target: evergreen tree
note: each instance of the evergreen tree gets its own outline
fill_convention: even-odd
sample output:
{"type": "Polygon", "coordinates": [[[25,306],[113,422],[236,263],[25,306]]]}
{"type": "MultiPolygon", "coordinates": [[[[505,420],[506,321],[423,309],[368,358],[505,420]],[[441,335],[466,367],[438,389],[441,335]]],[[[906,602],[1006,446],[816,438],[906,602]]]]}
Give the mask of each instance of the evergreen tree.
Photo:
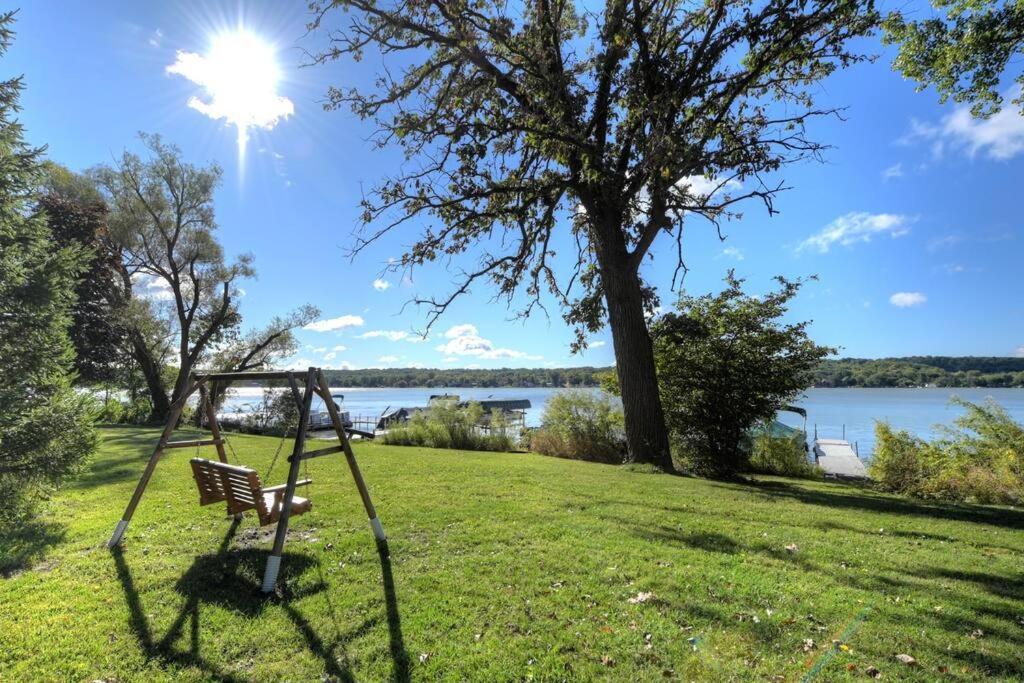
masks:
{"type": "MultiPolygon", "coordinates": [[[[0,517],[25,509],[15,503],[36,485],[54,482],[75,468],[95,447],[96,434],[84,399],[76,396],[70,386],[73,351],[68,335],[76,283],[81,267],[80,258],[72,248],[55,248],[45,217],[36,210],[36,194],[42,178],[41,149],[28,147],[23,138],[23,128],[15,118],[23,83],[20,77],[0,82],[0,501],[0,517]]],[[[13,11],[0,15],[0,56],[7,52],[13,38],[13,11]]]]}

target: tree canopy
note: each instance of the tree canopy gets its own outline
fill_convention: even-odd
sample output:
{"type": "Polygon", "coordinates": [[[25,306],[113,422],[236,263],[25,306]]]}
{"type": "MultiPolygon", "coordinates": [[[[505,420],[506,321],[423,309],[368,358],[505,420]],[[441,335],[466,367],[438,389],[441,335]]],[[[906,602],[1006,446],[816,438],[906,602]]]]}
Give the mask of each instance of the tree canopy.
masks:
{"type": "MultiPolygon", "coordinates": [[[[917,21],[908,21],[902,12],[894,12],[885,19],[886,41],[901,45],[893,66],[907,77],[918,81],[921,89],[930,85],[936,88],[943,102],[951,97],[954,101],[970,103],[974,116],[987,117],[999,111],[1003,104],[1002,80],[1010,64],[1019,63],[1024,54],[1024,4],[1018,0],[933,0],[932,4],[938,15],[917,21]]],[[[1016,83],[1012,101],[1024,115],[1024,68],[1014,76],[1016,83]]]]}
{"type": "Polygon", "coordinates": [[[82,256],[84,269],[77,282],[70,334],[74,350],[74,366],[80,383],[109,383],[121,378],[120,362],[126,347],[126,330],[123,322],[124,304],[119,273],[122,253],[107,236],[107,209],[95,188],[83,178],[50,162],[47,166],[47,179],[39,205],[46,218],[53,239],[60,247],[70,247],[82,256]]]}

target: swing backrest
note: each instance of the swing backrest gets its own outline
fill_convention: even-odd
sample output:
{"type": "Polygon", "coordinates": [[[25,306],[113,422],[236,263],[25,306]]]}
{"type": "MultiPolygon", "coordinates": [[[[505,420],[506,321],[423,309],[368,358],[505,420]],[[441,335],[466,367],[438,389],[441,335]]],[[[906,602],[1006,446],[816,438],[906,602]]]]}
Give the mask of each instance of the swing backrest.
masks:
{"type": "MultiPolygon", "coordinates": [[[[200,504],[204,505],[226,500],[228,515],[235,515],[255,508],[262,526],[273,523],[279,520],[286,488],[284,484],[264,488],[256,471],[247,467],[199,458],[194,458],[190,461],[200,494],[200,504]]],[[[309,500],[293,495],[289,514],[296,517],[310,510],[312,506],[309,500]]],[[[310,484],[311,480],[305,479],[296,482],[295,486],[304,486],[310,484]]]]}
{"type": "Polygon", "coordinates": [[[192,458],[191,464],[200,494],[200,505],[226,501],[229,514],[236,514],[255,508],[262,519],[269,514],[262,492],[262,487],[258,473],[251,468],[198,458],[192,458]]]}

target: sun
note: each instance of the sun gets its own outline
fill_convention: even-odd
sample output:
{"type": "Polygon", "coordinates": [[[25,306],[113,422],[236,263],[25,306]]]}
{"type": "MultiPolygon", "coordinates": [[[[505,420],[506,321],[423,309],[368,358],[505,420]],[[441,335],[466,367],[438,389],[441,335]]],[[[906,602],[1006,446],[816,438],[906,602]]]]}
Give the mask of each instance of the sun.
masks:
{"type": "Polygon", "coordinates": [[[294,113],[294,106],[291,100],[278,94],[282,73],[274,46],[257,35],[243,28],[216,34],[211,40],[206,54],[179,51],[175,62],[166,68],[168,73],[181,75],[202,87],[205,97],[192,97],[188,103],[190,107],[213,119],[221,119],[236,127],[240,161],[243,160],[250,129],[259,128],[270,128],[294,113]]]}

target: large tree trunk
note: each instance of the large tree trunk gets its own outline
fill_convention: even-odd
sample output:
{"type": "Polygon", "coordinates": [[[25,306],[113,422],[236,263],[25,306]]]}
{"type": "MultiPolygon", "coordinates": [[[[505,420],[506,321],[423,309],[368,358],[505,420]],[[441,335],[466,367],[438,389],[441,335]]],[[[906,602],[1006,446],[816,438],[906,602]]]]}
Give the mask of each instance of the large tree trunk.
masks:
{"type": "Polygon", "coordinates": [[[638,275],[625,259],[621,261],[605,258],[614,262],[601,264],[601,276],[613,339],[617,372],[624,412],[629,461],[651,463],[667,471],[674,471],[662,406],[659,396],[653,348],[644,314],[641,287],[638,275]]]}
{"type": "Polygon", "coordinates": [[[149,419],[155,423],[164,423],[168,418],[170,410],[170,402],[164,385],[160,363],[153,358],[142,334],[135,330],[131,330],[130,336],[135,358],[145,379],[153,408],[149,419]]]}

